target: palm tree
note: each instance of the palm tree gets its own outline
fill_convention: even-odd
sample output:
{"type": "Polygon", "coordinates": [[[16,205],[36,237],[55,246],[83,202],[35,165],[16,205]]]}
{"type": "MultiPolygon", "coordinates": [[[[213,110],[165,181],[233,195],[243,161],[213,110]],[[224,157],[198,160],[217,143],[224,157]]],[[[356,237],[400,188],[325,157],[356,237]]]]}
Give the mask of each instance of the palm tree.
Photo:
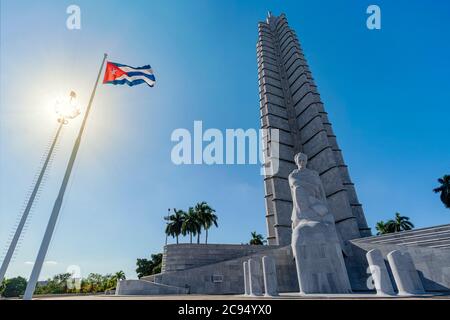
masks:
{"type": "Polygon", "coordinates": [[[126,278],[125,273],[121,270],[117,272],[114,275],[114,277],[115,279],[120,281],[121,280],[125,280],[126,278]]]}
{"type": "Polygon", "coordinates": [[[443,177],[438,179],[438,182],[442,185],[432,190],[436,193],[440,193],[440,198],[443,203],[445,207],[450,209],[450,175],[444,175],[443,177]]]}
{"type": "Polygon", "coordinates": [[[190,207],[187,213],[185,211],[181,232],[184,236],[188,234],[190,235],[190,242],[192,245],[192,237],[196,235],[200,234],[201,228],[201,222],[200,224],[198,213],[193,209],[195,208],[190,207]]]}
{"type": "MultiPolygon", "coordinates": [[[[208,229],[214,225],[218,228],[218,224],[217,222],[218,218],[216,214],[215,215],[215,210],[208,205],[207,202],[204,201],[199,203],[195,206],[195,211],[197,212],[201,225],[205,230],[205,244],[207,244],[208,238],[208,229]]],[[[199,243],[199,239],[198,237],[198,241],[199,243]]]]}
{"type": "Polygon", "coordinates": [[[178,238],[179,236],[182,232],[182,227],[183,223],[186,213],[182,210],[178,210],[174,208],[174,214],[164,218],[165,220],[169,221],[167,224],[165,232],[168,236],[176,237],[176,241],[177,245],[179,243],[178,238]]]}
{"type": "Polygon", "coordinates": [[[384,221],[381,221],[377,222],[375,227],[378,232],[377,231],[377,235],[381,235],[384,234],[389,233],[388,230],[387,225],[384,221]]]}
{"type": "Polygon", "coordinates": [[[386,224],[387,233],[398,232],[403,231],[410,230],[414,228],[414,226],[409,220],[410,218],[405,216],[401,216],[400,213],[396,212],[394,220],[389,220],[386,224]]]}
{"type": "Polygon", "coordinates": [[[250,233],[252,238],[249,243],[251,245],[263,245],[266,241],[263,236],[263,235],[255,233],[257,232],[255,231],[250,233]]]}

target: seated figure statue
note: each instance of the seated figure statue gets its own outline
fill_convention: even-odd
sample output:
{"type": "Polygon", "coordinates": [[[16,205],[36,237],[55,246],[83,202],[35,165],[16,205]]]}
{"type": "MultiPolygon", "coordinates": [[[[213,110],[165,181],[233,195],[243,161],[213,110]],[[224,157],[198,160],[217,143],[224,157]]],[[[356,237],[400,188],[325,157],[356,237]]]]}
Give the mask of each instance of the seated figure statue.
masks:
{"type": "Polygon", "coordinates": [[[335,227],[335,223],[333,215],[328,208],[326,197],[320,178],[317,172],[306,168],[307,156],[299,152],[295,157],[295,162],[298,168],[289,175],[289,183],[291,190],[293,204],[292,221],[292,248],[296,263],[300,292],[305,294],[312,293],[350,293],[351,289],[342,253],[341,245],[335,227]]]}

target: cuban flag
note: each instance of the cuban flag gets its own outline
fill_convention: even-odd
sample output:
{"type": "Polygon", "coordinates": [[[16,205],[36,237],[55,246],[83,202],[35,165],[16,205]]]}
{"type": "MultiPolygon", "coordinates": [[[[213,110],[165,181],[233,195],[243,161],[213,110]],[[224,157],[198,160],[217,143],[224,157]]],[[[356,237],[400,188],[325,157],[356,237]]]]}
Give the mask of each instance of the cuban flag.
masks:
{"type": "Polygon", "coordinates": [[[155,83],[155,78],[151,66],[149,65],[144,66],[135,68],[130,66],[111,62],[107,62],[105,73],[103,81],[104,84],[112,84],[116,85],[121,84],[127,84],[131,86],[137,85],[143,83],[147,83],[151,87],[153,87],[155,83]]]}

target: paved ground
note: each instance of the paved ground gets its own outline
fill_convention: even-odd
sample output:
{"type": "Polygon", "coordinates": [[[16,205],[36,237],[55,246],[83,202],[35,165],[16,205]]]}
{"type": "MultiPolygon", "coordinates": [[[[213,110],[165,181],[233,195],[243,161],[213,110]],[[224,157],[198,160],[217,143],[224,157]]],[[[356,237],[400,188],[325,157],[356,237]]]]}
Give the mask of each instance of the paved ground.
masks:
{"type": "Polygon", "coordinates": [[[369,294],[337,295],[314,295],[302,296],[298,294],[288,293],[290,294],[282,294],[277,297],[249,297],[241,295],[175,295],[153,296],[126,296],[104,295],[100,295],[54,296],[38,297],[34,300],[250,300],[259,299],[263,300],[270,299],[293,300],[365,300],[378,299],[400,300],[411,299],[415,300],[434,299],[439,299],[450,300],[450,295],[425,295],[410,297],[387,297],[377,296],[373,294],[369,294]]]}

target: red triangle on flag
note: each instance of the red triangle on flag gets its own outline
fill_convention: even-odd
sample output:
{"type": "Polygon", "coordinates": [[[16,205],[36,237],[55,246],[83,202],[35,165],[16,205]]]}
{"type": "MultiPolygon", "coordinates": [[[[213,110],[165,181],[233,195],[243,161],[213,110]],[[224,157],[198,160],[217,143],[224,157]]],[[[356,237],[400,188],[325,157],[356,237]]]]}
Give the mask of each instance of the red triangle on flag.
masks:
{"type": "Polygon", "coordinates": [[[125,74],[127,73],[125,72],[118,67],[118,66],[113,63],[109,62],[107,62],[103,83],[105,83],[116,80],[116,78],[117,78],[125,74]]]}

